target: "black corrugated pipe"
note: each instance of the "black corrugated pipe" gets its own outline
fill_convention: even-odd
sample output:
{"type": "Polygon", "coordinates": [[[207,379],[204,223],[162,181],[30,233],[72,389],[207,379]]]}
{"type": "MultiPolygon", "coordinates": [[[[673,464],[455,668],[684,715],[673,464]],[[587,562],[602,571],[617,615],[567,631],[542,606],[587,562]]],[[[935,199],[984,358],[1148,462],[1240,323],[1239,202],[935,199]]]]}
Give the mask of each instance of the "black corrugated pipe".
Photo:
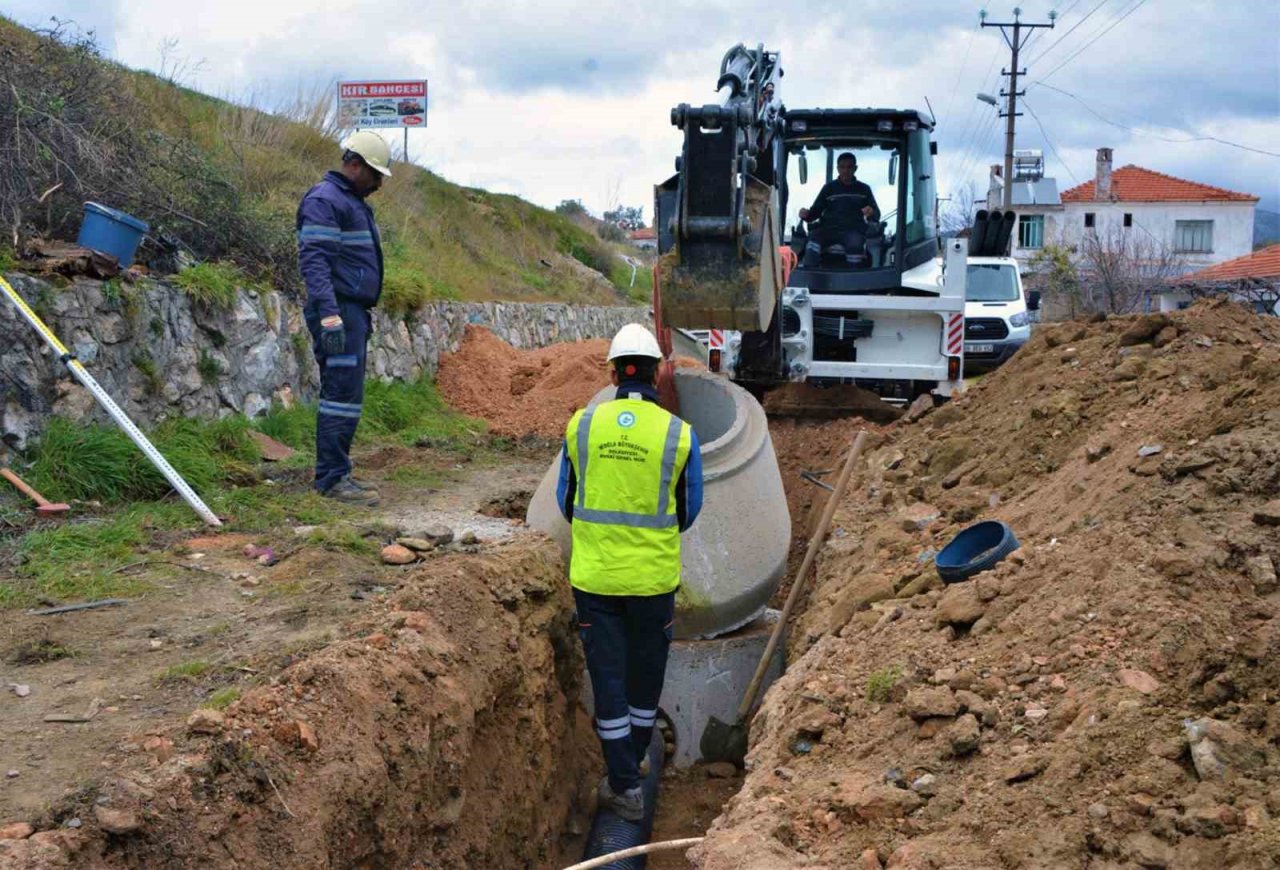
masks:
{"type": "Polygon", "coordinates": [[[980,208],[977,212],[971,228],[971,234],[969,240],[969,256],[981,256],[983,250],[988,229],[988,211],[980,208]]]}
{"type": "Polygon", "coordinates": [[[999,232],[991,246],[992,250],[990,256],[1008,256],[1010,242],[1017,218],[1015,211],[1010,210],[1002,214],[999,232]]]}
{"type": "MultiPolygon", "coordinates": [[[[644,817],[638,822],[625,821],[610,809],[603,806],[599,808],[593,820],[583,855],[584,860],[607,855],[625,849],[647,843],[651,835],[664,762],[664,746],[660,728],[655,728],[648,752],[650,765],[648,775],[640,782],[644,798],[644,817]]],[[[645,870],[647,858],[642,855],[613,862],[605,866],[602,870],[645,870]]]]}

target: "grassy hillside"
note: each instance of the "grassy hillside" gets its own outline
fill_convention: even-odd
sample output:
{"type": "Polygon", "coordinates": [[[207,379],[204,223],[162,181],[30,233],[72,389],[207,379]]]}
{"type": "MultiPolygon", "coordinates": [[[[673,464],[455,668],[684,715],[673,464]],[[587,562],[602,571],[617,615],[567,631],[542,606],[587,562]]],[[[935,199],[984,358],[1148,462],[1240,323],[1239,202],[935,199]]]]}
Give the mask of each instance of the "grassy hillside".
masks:
{"type": "MultiPolygon", "coordinates": [[[[66,31],[31,33],[0,16],[0,89],[17,97],[0,102],[0,148],[10,159],[0,170],[0,220],[6,243],[39,235],[74,239],[85,199],[123,208],[152,224],[154,237],[164,236],[202,259],[231,261],[256,278],[300,293],[293,236],[294,213],[300,196],[338,161],[340,132],[327,125],[332,91],[325,89],[275,115],[239,106],[103,60],[92,40],[66,31]]],[[[630,273],[619,258],[627,246],[608,243],[577,223],[512,196],[457,186],[418,166],[399,164],[381,191],[371,199],[383,233],[387,266],[384,305],[404,312],[429,299],[559,300],[612,305],[627,298],[630,273]],[[589,269],[613,280],[609,286],[589,269]]],[[[174,261],[161,246],[147,245],[140,254],[143,261],[162,270],[174,261]]],[[[638,281],[632,298],[647,299],[646,282],[638,281]]]]}

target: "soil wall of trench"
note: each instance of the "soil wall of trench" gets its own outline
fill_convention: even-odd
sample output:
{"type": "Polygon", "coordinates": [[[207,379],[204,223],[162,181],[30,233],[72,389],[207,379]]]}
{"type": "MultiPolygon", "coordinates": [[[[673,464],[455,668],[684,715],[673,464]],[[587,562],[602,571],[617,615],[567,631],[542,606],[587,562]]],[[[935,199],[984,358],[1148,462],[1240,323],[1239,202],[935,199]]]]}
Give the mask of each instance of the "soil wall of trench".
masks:
{"type": "Polygon", "coordinates": [[[264,868],[517,868],[549,866],[587,774],[599,764],[596,744],[578,701],[583,667],[571,617],[572,607],[555,544],[541,538],[527,538],[480,554],[445,558],[405,575],[403,584],[385,607],[352,625],[345,638],[305,658],[246,694],[223,713],[199,710],[180,728],[136,736],[119,768],[95,773],[94,783],[50,809],[31,838],[0,841],[0,868],[264,868]],[[65,825],[72,817],[83,821],[75,830],[65,825]]]}

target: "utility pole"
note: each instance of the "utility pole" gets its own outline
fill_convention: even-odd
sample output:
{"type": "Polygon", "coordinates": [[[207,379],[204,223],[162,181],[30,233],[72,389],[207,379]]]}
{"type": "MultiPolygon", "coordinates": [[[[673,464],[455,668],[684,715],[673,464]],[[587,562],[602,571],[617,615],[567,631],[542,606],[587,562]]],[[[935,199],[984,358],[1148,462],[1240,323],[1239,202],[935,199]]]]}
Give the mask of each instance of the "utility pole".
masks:
{"type": "Polygon", "coordinates": [[[1016,98],[1026,94],[1018,91],[1018,77],[1026,75],[1026,70],[1019,70],[1019,51],[1025,45],[1024,32],[1028,35],[1036,29],[1054,27],[1057,15],[1055,11],[1049,12],[1049,23],[1027,23],[1020,20],[1021,8],[1014,7],[1014,22],[987,22],[985,9],[979,12],[982,27],[999,27],[1011,51],[1011,66],[1009,70],[1002,70],[1002,75],[1008,76],[1010,80],[1007,92],[1002,90],[1000,95],[1008,97],[1007,108],[1000,116],[1007,118],[1003,179],[1003,207],[1006,211],[1012,207],[1012,180],[1013,154],[1015,139],[1015,118],[1021,115],[1016,110],[1016,98]],[[1006,28],[1012,28],[1012,34],[1006,28]]]}

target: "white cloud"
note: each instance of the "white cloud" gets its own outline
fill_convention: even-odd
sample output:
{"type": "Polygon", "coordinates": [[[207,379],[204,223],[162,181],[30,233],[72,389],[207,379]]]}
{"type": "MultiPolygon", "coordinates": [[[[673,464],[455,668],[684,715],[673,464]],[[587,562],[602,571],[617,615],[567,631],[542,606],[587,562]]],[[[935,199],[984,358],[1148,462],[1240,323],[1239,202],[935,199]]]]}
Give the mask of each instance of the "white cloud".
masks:
{"type": "MultiPolygon", "coordinates": [[[[625,203],[651,206],[652,185],[670,175],[681,138],[667,117],[677,102],[711,103],[720,56],[729,45],[743,40],[783,52],[783,100],[792,107],[862,105],[923,108],[926,95],[939,115],[939,182],[943,195],[972,179],[985,189],[986,168],[1003,154],[1003,123],[973,93],[999,90],[999,71],[1010,59],[998,32],[978,29],[975,9],[951,2],[812,2],[782,7],[764,0],[626,3],[615,0],[476,0],[464,4],[409,0],[205,0],[176,7],[167,0],[0,0],[0,10],[28,23],[56,14],[98,29],[108,53],[129,65],[156,68],[163,38],[176,38],[189,59],[205,61],[192,84],[213,94],[271,102],[340,78],[425,75],[432,82],[430,128],[412,133],[414,156],[453,181],[521,194],[545,206],[576,197],[598,212],[615,194],[625,203]]],[[[1038,35],[1025,56],[1034,83],[1098,34],[1097,40],[1048,79],[1105,116],[1140,131],[1124,131],[1095,118],[1075,100],[1033,85],[1027,96],[1065,167],[1029,114],[1019,119],[1018,147],[1042,147],[1062,189],[1092,176],[1094,148],[1114,147],[1117,160],[1261,195],[1264,207],[1280,208],[1280,160],[1211,143],[1161,143],[1146,132],[1174,139],[1207,134],[1273,151],[1280,140],[1280,63],[1273,35],[1280,29],[1280,5],[1167,0],[1143,5],[1104,35],[1100,32],[1132,6],[1129,0],[1109,0],[1073,34],[1065,34],[1096,3],[1068,2],[1058,28],[1038,35]]],[[[1047,7],[1026,9],[1027,20],[1042,20],[1047,7]]]]}

